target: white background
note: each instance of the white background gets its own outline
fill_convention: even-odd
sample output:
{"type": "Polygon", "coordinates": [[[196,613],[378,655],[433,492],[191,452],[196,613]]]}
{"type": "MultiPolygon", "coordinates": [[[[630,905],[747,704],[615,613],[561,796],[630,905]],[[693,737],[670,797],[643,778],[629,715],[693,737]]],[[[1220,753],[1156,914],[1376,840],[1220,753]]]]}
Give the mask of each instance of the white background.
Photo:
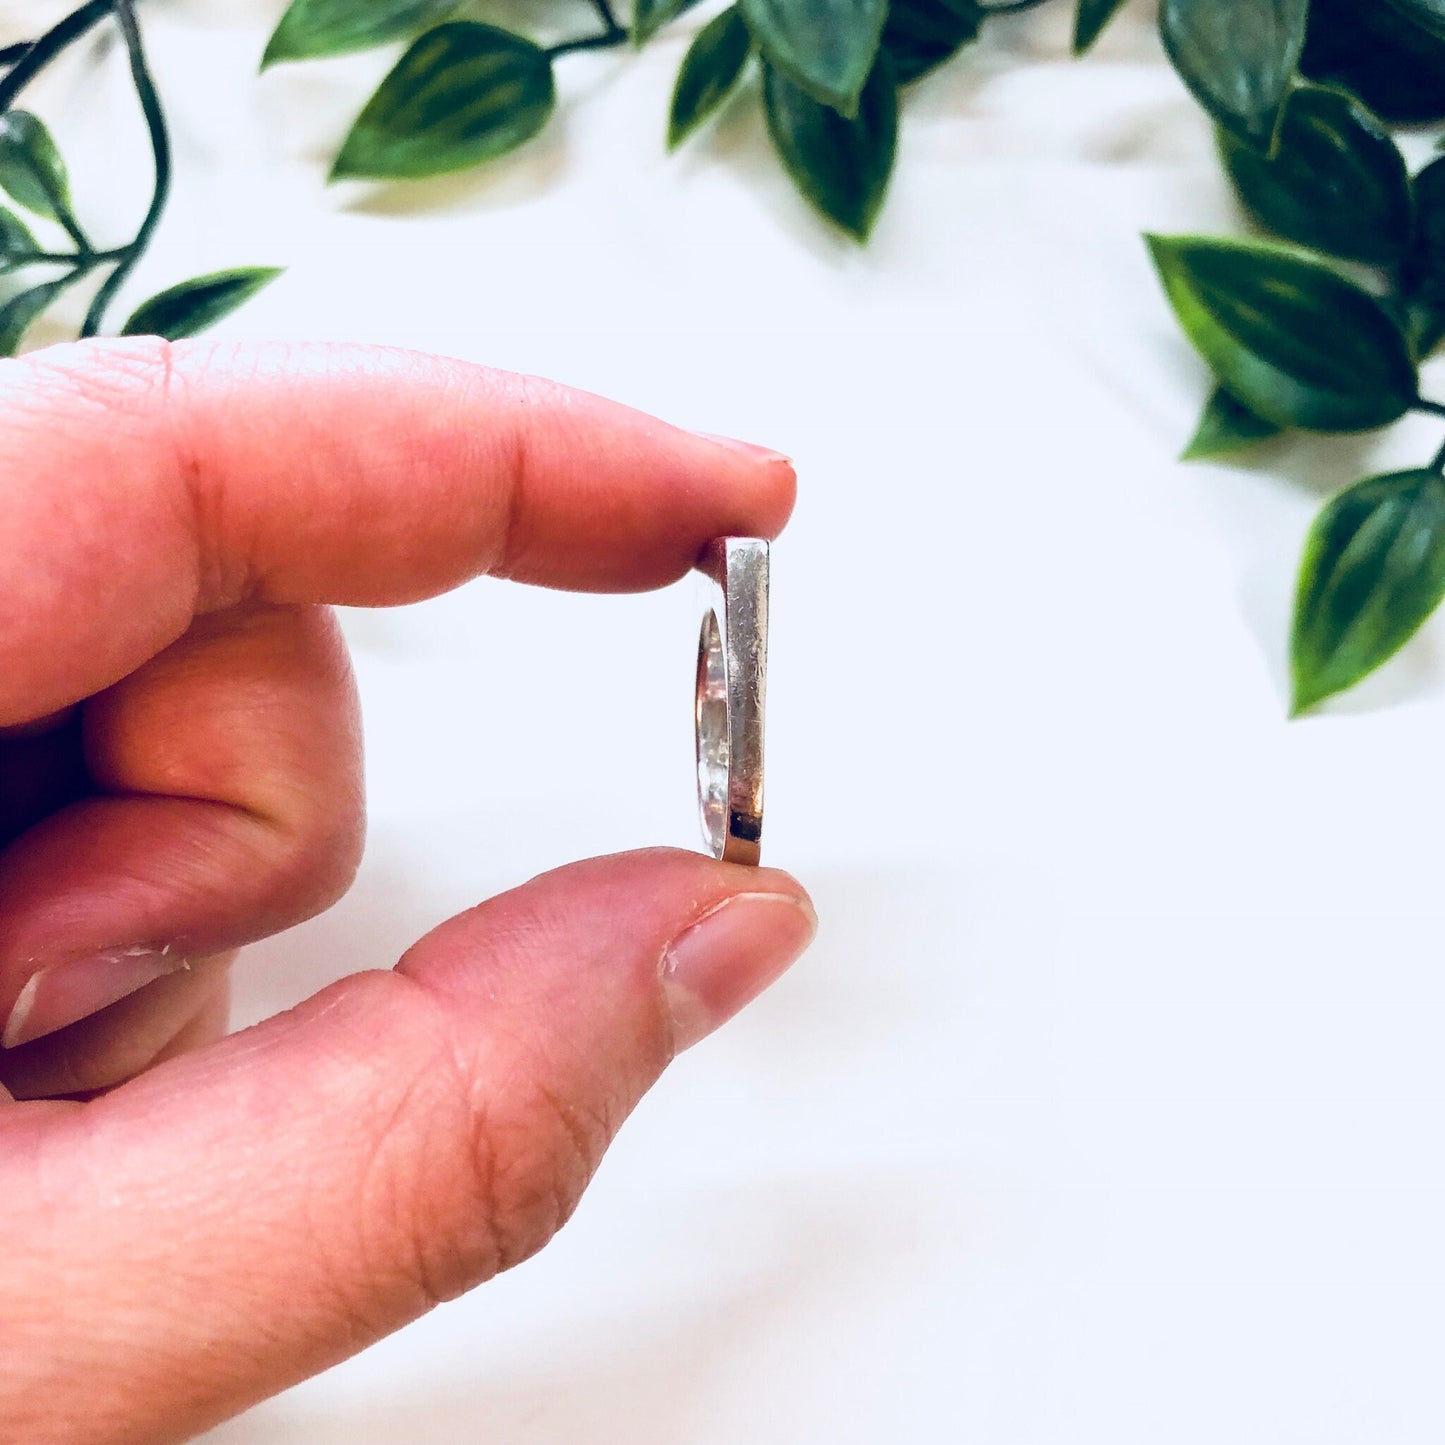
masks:
{"type": "MultiPolygon", "coordinates": [[[[705,8],[647,50],[564,61],[559,114],[538,143],[481,173],[408,187],[324,186],[328,156],[394,52],[254,73],[281,0],[154,0],[143,17],[179,151],[174,208],[126,300],[224,264],[284,263],[286,275],[221,328],[228,336],[346,338],[411,346],[550,375],[699,427],[769,442],[798,460],[801,505],[775,555],[767,856],[808,882],[824,920],[815,951],[745,1018],[680,1061],[622,1134],[573,1223],[543,1256],[345,1365],[213,1433],[210,1445],[813,1445],[976,1441],[983,1445],[1438,1442],[1445,1427],[1445,1178],[1441,839],[1445,826],[1445,659],[1438,625],[1351,700],[1300,724],[1285,722],[1284,646],[1295,559],[1319,497],[1370,470],[1430,457],[1439,423],[1403,425],[1383,440],[1273,445],[1248,470],[1176,465],[1207,385],[1162,303],[1139,233],[1235,227],[1205,124],[1159,56],[1145,5],[1130,9],[1088,62],[1067,59],[1067,6],[991,24],[981,48],[910,95],[892,199],[868,251],[833,237],[802,208],[767,153],[751,98],[672,160],[660,145],[670,79],[705,8]]],[[[695,622],[692,590],[597,600],[483,583],[421,608],[347,617],[365,700],[373,822],[367,862],[351,896],[328,916],[250,952],[241,976],[242,1022],[287,1005],[344,971],[385,964],[442,917],[565,859],[694,836],[689,720],[695,622]]],[[[83,214],[108,244],[129,236],[146,197],[145,147],[119,56],[86,51],[35,93],[70,156],[83,214]]],[[[61,5],[0,4],[5,39],[30,34],[61,5]]],[[[553,7],[517,0],[513,22],[535,30],[553,7]]]]}

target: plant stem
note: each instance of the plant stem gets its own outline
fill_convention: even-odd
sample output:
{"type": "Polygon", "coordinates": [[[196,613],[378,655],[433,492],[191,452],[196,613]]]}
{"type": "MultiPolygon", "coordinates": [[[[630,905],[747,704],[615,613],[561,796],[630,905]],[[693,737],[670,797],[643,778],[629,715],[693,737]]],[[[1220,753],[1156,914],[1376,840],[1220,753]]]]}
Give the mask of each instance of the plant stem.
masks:
{"type": "Polygon", "coordinates": [[[562,42],[549,48],[546,53],[552,59],[566,54],[589,50],[612,48],[625,44],[628,38],[627,32],[620,27],[616,30],[593,36],[562,42]]]}
{"type": "Polygon", "coordinates": [[[1424,398],[1417,397],[1411,409],[1438,416],[1445,417],[1445,404],[1430,401],[1424,398]]]}
{"type": "Polygon", "coordinates": [[[150,136],[153,153],[155,181],[151,202],[135,236],[95,296],[87,313],[80,335],[86,337],[97,335],[107,307],[144,252],[165,208],[171,180],[170,144],[164,114],[146,61],[133,7],[133,0],[110,0],[123,37],[137,94],[150,136]]]}
{"type": "Polygon", "coordinates": [[[612,34],[623,31],[623,27],[619,24],[611,7],[610,0],[592,0],[608,34],[612,34]]]}
{"type": "MultiPolygon", "coordinates": [[[[89,0],[85,4],[64,18],[37,40],[25,46],[8,73],[0,82],[0,112],[9,109],[22,89],[62,50],[82,36],[111,11],[113,0],[89,0]]],[[[13,46],[8,51],[20,49],[13,46]]]]}
{"type": "Polygon", "coordinates": [[[97,265],[122,259],[128,254],[129,246],[108,250],[98,251],[83,249],[73,252],[35,252],[25,254],[20,260],[20,264],[44,263],[57,264],[70,264],[87,271],[97,265]]]}

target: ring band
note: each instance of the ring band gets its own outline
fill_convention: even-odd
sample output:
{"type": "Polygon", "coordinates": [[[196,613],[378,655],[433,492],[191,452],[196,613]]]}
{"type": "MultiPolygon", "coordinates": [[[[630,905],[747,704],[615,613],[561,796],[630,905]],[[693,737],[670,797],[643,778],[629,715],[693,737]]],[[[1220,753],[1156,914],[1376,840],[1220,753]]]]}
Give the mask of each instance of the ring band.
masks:
{"type": "Polygon", "coordinates": [[[755,866],[759,863],[763,820],[764,758],[763,754],[769,594],[769,543],[755,538],[719,538],[707,545],[696,567],[708,580],[708,605],[703,617],[698,650],[695,695],[695,719],[698,799],[704,837],[715,858],[755,866]]]}

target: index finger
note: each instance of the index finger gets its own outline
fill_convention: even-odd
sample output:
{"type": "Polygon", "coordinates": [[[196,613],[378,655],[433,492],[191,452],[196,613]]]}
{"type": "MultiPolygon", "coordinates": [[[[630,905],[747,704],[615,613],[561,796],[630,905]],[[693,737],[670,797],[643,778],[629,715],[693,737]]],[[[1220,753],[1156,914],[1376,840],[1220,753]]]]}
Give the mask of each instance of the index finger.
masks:
{"type": "Polygon", "coordinates": [[[0,550],[0,727],[51,713],[116,681],[183,634],[194,616],[248,600],[390,606],[434,595],[484,573],[565,588],[636,591],[681,577],[713,535],[776,535],[792,508],[795,481],[790,463],[773,453],[689,433],[601,398],[535,379],[396,348],[307,343],[222,344],[137,337],[70,343],[0,363],[0,412],[7,438],[6,547],[0,550]]]}

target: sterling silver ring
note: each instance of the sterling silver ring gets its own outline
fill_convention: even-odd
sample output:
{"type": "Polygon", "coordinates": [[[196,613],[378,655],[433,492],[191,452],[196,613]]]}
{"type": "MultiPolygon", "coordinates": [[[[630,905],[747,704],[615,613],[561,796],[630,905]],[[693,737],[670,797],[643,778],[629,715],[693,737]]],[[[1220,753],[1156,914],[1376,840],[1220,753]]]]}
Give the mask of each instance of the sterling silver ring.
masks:
{"type": "Polygon", "coordinates": [[[769,543],[758,538],[717,538],[706,547],[696,566],[707,580],[708,601],[701,628],[696,669],[695,714],[698,799],[704,837],[715,858],[755,866],[759,863],[764,804],[764,721],[767,657],[769,588],[769,543]]]}

